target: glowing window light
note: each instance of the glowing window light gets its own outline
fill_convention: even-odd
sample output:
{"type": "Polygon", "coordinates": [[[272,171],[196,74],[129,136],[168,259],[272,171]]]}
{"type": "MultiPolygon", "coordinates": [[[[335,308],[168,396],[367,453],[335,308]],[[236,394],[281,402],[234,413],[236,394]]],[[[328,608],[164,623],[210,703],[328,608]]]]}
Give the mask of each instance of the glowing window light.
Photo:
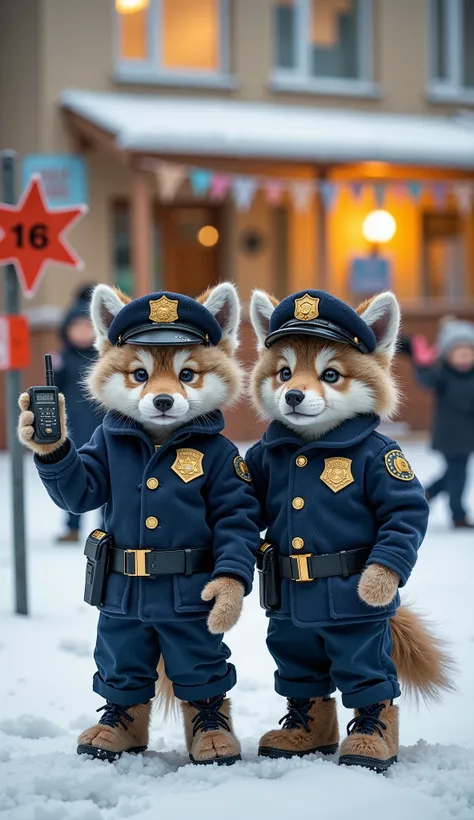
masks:
{"type": "Polygon", "coordinates": [[[197,237],[200,244],[206,247],[212,247],[216,245],[219,239],[219,234],[218,230],[214,227],[210,225],[203,226],[198,232],[197,237]]]}
{"type": "Polygon", "coordinates": [[[117,12],[123,14],[130,14],[138,12],[148,8],[149,4],[149,0],[115,0],[115,7],[117,12]]]}
{"type": "Polygon", "coordinates": [[[383,244],[390,241],[396,233],[396,223],[394,218],[387,210],[379,210],[375,210],[368,214],[364,220],[362,228],[363,234],[367,241],[374,244],[383,244]]]}

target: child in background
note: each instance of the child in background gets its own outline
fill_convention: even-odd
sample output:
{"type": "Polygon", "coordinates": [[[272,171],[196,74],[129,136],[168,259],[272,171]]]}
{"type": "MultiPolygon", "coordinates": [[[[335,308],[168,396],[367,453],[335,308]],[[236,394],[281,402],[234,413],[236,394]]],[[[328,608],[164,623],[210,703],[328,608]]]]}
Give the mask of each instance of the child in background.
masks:
{"type": "Polygon", "coordinates": [[[454,528],[470,528],[474,526],[468,522],[462,500],[466,479],[469,455],[474,451],[474,323],[449,318],[443,322],[436,346],[430,346],[421,334],[412,339],[411,349],[417,379],[421,386],[434,391],[435,398],[434,421],[432,443],[433,448],[443,454],[446,460],[446,469],[443,475],[425,489],[428,502],[442,492],[448,493],[454,528]]]}
{"type": "MultiPolygon", "coordinates": [[[[53,357],[53,367],[55,371],[55,381],[59,391],[65,395],[68,411],[68,422],[71,437],[77,448],[88,442],[97,426],[102,422],[103,414],[87,397],[82,384],[82,380],[96,353],[94,346],[95,335],[89,315],[89,304],[93,286],[87,286],[81,288],[76,294],[75,300],[65,315],[60,330],[60,338],[63,344],[61,352],[53,357]]],[[[57,543],[77,543],[79,539],[80,516],[68,512],[65,533],[57,538],[57,543]]]]}

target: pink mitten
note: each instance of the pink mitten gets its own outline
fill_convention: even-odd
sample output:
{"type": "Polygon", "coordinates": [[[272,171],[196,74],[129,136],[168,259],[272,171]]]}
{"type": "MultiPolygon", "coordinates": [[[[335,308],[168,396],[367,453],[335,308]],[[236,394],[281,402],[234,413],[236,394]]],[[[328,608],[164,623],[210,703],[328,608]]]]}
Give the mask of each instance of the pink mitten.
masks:
{"type": "Polygon", "coordinates": [[[412,339],[411,346],[413,359],[416,365],[428,367],[432,365],[435,361],[439,352],[435,345],[430,346],[426,338],[421,334],[416,334],[412,339]]]}

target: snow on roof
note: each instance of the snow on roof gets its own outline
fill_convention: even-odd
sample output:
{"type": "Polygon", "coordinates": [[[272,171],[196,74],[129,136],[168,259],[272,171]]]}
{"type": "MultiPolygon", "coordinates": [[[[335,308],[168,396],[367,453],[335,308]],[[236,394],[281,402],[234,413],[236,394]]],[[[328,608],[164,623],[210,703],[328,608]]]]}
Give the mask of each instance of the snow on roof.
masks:
{"type": "Polygon", "coordinates": [[[304,161],[384,161],[432,166],[474,168],[474,118],[459,116],[445,117],[371,113],[210,99],[194,99],[74,90],[66,90],[61,94],[60,105],[114,135],[119,147],[138,152],[271,158],[304,161]]]}

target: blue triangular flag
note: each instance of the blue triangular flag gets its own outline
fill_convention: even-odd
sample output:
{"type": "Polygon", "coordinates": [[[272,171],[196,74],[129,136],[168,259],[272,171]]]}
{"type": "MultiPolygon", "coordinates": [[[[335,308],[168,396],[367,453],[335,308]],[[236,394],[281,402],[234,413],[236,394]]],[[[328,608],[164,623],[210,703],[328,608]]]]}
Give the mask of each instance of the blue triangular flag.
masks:
{"type": "Polygon", "coordinates": [[[409,182],[407,186],[409,194],[411,198],[414,202],[418,201],[421,195],[422,189],[421,183],[413,181],[409,182]]]}
{"type": "Polygon", "coordinates": [[[195,196],[205,196],[210,186],[212,178],[212,172],[209,170],[201,168],[197,168],[190,171],[189,176],[192,189],[195,196]]]}
{"type": "Polygon", "coordinates": [[[338,192],[338,188],[336,184],[331,182],[325,181],[319,182],[319,190],[323,200],[325,208],[329,210],[334,206],[336,198],[338,192]]]}

